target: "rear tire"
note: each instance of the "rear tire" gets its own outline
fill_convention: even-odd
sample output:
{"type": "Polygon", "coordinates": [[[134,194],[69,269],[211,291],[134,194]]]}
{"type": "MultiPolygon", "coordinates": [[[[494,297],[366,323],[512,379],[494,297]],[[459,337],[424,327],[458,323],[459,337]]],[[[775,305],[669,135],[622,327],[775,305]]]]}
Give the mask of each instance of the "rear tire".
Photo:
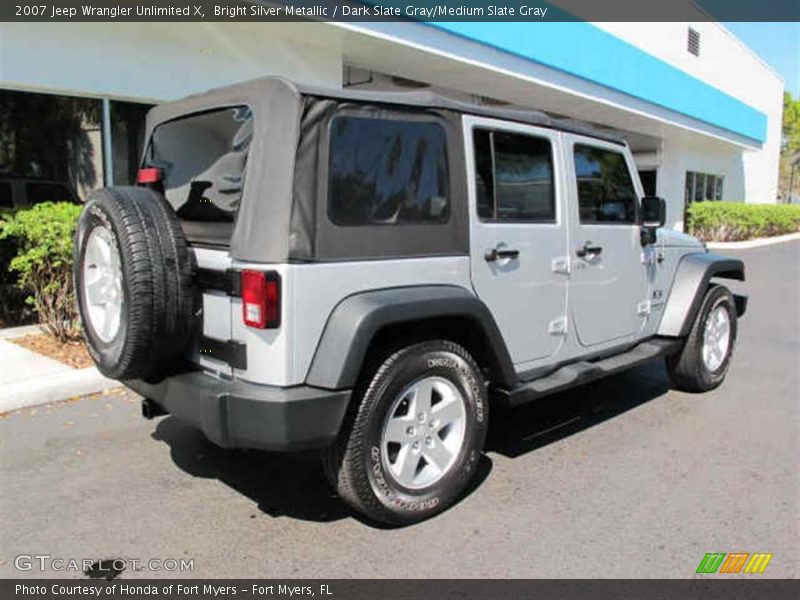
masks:
{"type": "Polygon", "coordinates": [[[718,387],[725,379],[733,352],[737,333],[737,313],[734,299],[729,289],[724,286],[716,285],[709,289],[688,336],[680,352],[666,358],[667,373],[676,388],[684,391],[696,393],[709,391],[718,387]]]}
{"type": "Polygon", "coordinates": [[[373,520],[394,525],[406,525],[426,519],[444,510],[458,498],[474,474],[485,442],[488,420],[488,406],[486,386],[480,369],[463,347],[448,341],[436,340],[411,345],[391,354],[356,392],[350,417],[333,447],[324,452],[323,457],[326,476],[341,498],[355,510],[373,520]]]}

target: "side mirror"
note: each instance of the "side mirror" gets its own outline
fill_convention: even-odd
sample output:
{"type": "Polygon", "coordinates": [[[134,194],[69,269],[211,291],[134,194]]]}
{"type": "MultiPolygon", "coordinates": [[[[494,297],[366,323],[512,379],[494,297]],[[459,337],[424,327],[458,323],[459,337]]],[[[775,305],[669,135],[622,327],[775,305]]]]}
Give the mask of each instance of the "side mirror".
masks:
{"type": "Polygon", "coordinates": [[[662,228],[666,221],[666,204],[663,198],[652,196],[647,196],[642,199],[642,216],[641,223],[642,227],[650,229],[662,228]]]}

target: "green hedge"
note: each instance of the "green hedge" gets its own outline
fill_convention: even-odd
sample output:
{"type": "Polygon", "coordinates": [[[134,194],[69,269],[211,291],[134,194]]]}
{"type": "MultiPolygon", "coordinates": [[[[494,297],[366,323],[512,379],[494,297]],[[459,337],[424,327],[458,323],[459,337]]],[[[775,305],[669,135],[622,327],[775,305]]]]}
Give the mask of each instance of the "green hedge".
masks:
{"type": "Polygon", "coordinates": [[[690,204],[688,212],[688,227],[691,234],[705,241],[736,241],[787,234],[800,231],[800,206],[788,205],[764,205],[709,201],[690,204]]]}
{"type": "Polygon", "coordinates": [[[0,240],[4,245],[10,242],[15,254],[7,266],[8,270],[17,274],[16,287],[27,296],[26,302],[35,309],[40,323],[53,335],[63,341],[77,335],[75,301],[72,279],[72,258],[73,234],[82,206],[64,202],[45,202],[29,208],[21,209],[0,216],[0,240]]]}

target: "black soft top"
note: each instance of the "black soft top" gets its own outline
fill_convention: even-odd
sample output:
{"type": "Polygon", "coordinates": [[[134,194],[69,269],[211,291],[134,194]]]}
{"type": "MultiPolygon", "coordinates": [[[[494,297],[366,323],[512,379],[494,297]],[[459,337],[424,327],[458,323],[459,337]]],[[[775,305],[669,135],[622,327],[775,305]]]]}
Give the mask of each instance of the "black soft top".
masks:
{"type": "Polygon", "coordinates": [[[151,117],[154,122],[163,122],[205,108],[227,104],[234,97],[241,98],[242,102],[251,105],[259,99],[268,101],[281,87],[285,93],[279,95],[286,100],[299,102],[301,95],[364,103],[441,109],[466,114],[493,118],[527,124],[584,135],[619,144],[625,144],[624,138],[607,131],[565,119],[554,118],[541,111],[486,106],[457,100],[434,92],[422,90],[406,91],[382,91],[327,88],[300,84],[282,77],[272,76],[252,80],[219,88],[160,105],[151,110],[151,117]]]}
{"type": "Polygon", "coordinates": [[[235,106],[247,105],[253,113],[253,134],[242,196],[230,241],[230,252],[235,259],[251,262],[317,261],[464,254],[469,250],[469,220],[466,202],[454,202],[451,220],[445,225],[419,225],[411,232],[408,227],[350,227],[346,232],[329,222],[325,211],[327,178],[326,125],[339,110],[375,115],[391,115],[411,111],[440,119],[449,131],[450,186],[455,198],[467,198],[463,158],[461,116],[466,114],[494,118],[574,133],[624,145],[623,139],[595,129],[551,117],[541,112],[488,107],[462,102],[427,91],[389,92],[329,89],[300,85],[280,77],[265,77],[220,88],[154,107],[147,115],[147,139],[151,138],[154,129],[162,123],[200,112],[235,106]]]}

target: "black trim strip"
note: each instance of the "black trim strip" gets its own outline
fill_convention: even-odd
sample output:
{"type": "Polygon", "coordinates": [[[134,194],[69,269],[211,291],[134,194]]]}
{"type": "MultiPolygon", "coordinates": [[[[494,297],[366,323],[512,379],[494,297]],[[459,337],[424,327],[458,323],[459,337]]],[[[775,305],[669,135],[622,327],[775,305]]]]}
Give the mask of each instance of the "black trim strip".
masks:
{"type": "Polygon", "coordinates": [[[247,370],[247,357],[246,344],[231,340],[227,341],[223,341],[204,336],[200,336],[197,343],[198,351],[201,356],[206,356],[216,360],[222,361],[230,365],[233,369],[243,370],[247,370]]]}
{"type": "Polygon", "coordinates": [[[206,290],[208,289],[222,291],[233,297],[241,297],[241,280],[240,271],[233,269],[228,269],[225,271],[219,271],[210,269],[198,268],[196,274],[196,280],[200,288],[206,290]]]}

